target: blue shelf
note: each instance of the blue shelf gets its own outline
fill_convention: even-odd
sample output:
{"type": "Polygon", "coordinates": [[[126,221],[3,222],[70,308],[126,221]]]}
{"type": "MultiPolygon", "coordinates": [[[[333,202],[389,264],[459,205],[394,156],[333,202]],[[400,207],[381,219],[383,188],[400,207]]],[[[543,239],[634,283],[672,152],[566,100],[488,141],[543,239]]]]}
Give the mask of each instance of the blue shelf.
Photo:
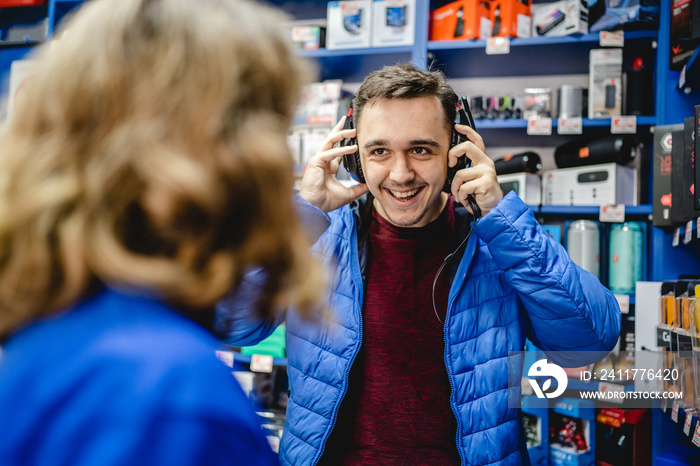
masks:
{"type": "MultiPolygon", "coordinates": [[[[540,206],[529,206],[535,213],[561,215],[598,215],[600,211],[600,206],[567,206],[544,205],[540,206]]],[[[625,206],[625,215],[647,215],[652,214],[652,205],[643,204],[645,205],[629,206],[625,206]]]]}
{"type": "Polygon", "coordinates": [[[366,56],[367,55],[374,55],[406,53],[410,54],[413,50],[413,46],[397,46],[395,47],[363,48],[335,50],[322,49],[314,50],[298,50],[297,53],[300,56],[310,58],[319,58],[338,57],[358,55],[366,56]]]}
{"type": "MultiPolygon", "coordinates": [[[[478,130],[489,129],[511,129],[518,128],[527,129],[527,120],[523,119],[477,119],[475,122],[478,130]]],[[[582,123],[583,127],[611,127],[611,118],[597,119],[582,118],[582,123]]],[[[656,116],[637,116],[637,126],[651,126],[656,124],[656,116]]],[[[558,126],[558,119],[552,117],[552,127],[555,128],[558,126]]]]}
{"type": "MultiPolygon", "coordinates": [[[[568,382],[567,388],[570,389],[582,391],[598,391],[600,387],[600,381],[595,381],[587,382],[575,379],[569,379],[568,382]]],[[[624,384],[620,384],[612,381],[607,384],[612,385],[618,385],[623,386],[625,392],[630,392],[634,391],[634,383],[624,384]]]]}
{"type": "MultiPolygon", "coordinates": [[[[234,364],[237,363],[250,364],[251,360],[251,356],[242,354],[234,351],[234,364]]],[[[286,367],[288,359],[286,358],[273,358],[273,365],[275,366],[286,367]]]]}
{"type": "MultiPolygon", "coordinates": [[[[692,440],[697,424],[700,420],[697,414],[689,413],[679,406],[677,422],[672,421],[673,403],[669,399],[665,413],[659,406],[654,409],[658,414],[657,424],[669,430],[668,434],[672,436],[674,440],[672,443],[675,447],[680,447],[685,452],[694,456],[700,449],[700,448],[692,443],[692,440]],[[688,415],[692,416],[690,427],[689,436],[682,431],[688,415]]],[[[667,450],[659,445],[656,447],[663,450],[667,450]]],[[[671,448],[670,451],[676,450],[671,448]]]]}
{"type": "MultiPolygon", "coordinates": [[[[543,46],[559,44],[581,44],[586,43],[595,44],[599,43],[600,37],[598,33],[575,36],[545,37],[515,38],[510,38],[510,47],[529,46],[543,46]]],[[[469,40],[441,41],[428,41],[428,50],[453,50],[473,48],[486,48],[486,40],[471,39],[469,40]]],[[[640,31],[625,32],[625,41],[643,39],[655,39],[658,35],[658,31],[654,30],[640,31]]]]}

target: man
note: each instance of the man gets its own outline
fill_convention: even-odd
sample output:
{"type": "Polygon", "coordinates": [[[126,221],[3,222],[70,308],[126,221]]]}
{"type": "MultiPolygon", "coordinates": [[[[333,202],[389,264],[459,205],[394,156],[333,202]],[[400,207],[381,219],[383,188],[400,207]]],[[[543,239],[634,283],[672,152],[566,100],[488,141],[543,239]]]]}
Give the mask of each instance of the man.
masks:
{"type": "MultiPolygon", "coordinates": [[[[314,248],[335,271],[330,299],[331,320],[326,326],[306,323],[291,313],[287,316],[287,344],[290,393],[285,430],[281,446],[281,461],[291,464],[466,464],[518,465],[528,462],[525,443],[521,440],[519,409],[510,407],[508,395],[517,397],[520,373],[509,382],[509,353],[523,350],[526,335],[558,363],[572,365],[593,362],[590,351],[607,352],[615,346],[619,333],[620,312],[614,296],[592,275],[576,266],[561,247],[542,231],[531,212],[514,193],[502,197],[493,163],[486,155],[482,139],[472,128],[454,124],[456,96],[442,75],[405,64],[383,68],[368,75],[354,99],[356,129],[342,130],[343,120],[332,130],[319,153],[308,162],[299,197],[327,214],[331,223],[314,248]],[[335,179],[342,156],[358,150],[365,183],[346,189],[335,179]],[[456,172],[449,195],[442,191],[449,168],[466,154],[472,165],[456,172]],[[483,216],[475,221],[466,201],[472,194],[483,216]],[[470,139],[450,148],[453,129],[470,139]],[[357,145],[334,147],[340,141],[357,136],[357,145]],[[462,250],[457,248],[472,228],[473,233],[462,250]],[[554,351],[582,352],[564,358],[554,351]],[[445,260],[453,252],[455,261],[445,260]]],[[[248,345],[269,334],[272,325],[225,316],[237,306],[226,301],[219,306],[219,328],[227,333],[229,345],[248,345]]]]}

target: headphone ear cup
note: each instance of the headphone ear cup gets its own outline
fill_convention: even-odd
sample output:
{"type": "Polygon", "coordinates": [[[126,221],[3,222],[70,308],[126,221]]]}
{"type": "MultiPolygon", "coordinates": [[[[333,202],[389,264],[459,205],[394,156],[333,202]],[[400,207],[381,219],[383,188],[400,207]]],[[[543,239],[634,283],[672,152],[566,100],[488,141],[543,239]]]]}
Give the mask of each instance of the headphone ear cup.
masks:
{"type": "MultiPolygon", "coordinates": [[[[365,180],[361,165],[359,151],[355,151],[354,153],[348,154],[343,155],[343,164],[345,168],[352,176],[355,180],[361,183],[365,183],[365,180]]],[[[340,145],[343,147],[357,144],[356,138],[349,138],[343,140],[340,145]]]]}
{"type": "MultiPolygon", "coordinates": [[[[445,184],[443,187],[443,192],[451,193],[451,187],[452,181],[457,172],[462,169],[466,167],[467,163],[467,159],[466,154],[465,156],[459,157],[457,163],[452,167],[448,166],[446,179],[445,184]]],[[[460,143],[464,141],[465,136],[453,129],[452,132],[452,137],[450,149],[451,149],[460,143]]]]}

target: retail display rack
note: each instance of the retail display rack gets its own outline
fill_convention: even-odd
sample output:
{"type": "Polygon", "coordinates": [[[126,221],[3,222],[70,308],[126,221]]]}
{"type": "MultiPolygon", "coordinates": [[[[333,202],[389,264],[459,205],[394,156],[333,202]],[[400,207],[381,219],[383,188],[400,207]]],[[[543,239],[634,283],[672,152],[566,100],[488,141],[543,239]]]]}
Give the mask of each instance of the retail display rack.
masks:
{"type": "MultiPolygon", "coordinates": [[[[510,53],[493,55],[485,53],[487,45],[484,40],[428,41],[428,18],[432,6],[430,0],[416,0],[415,42],[408,46],[331,50],[324,49],[299,51],[299,55],[307,58],[317,66],[319,80],[340,79],[352,89],[369,71],[401,61],[411,61],[422,68],[437,67],[443,70],[459,92],[464,83],[493,78],[520,80],[526,88],[543,76],[552,78],[588,75],[588,51],[600,47],[600,34],[590,34],[559,37],[513,38],[509,41],[510,53]]],[[[646,148],[641,162],[647,177],[639,184],[648,187],[652,186],[651,153],[654,126],[682,123],[685,118],[693,115],[694,105],[700,103],[700,89],[678,89],[679,72],[669,70],[671,0],[660,0],[659,29],[625,32],[623,54],[626,65],[639,56],[654,67],[654,115],[636,117],[637,136],[646,148]]],[[[700,267],[700,239],[673,247],[674,228],[653,227],[651,220],[651,189],[645,189],[639,206],[626,206],[625,218],[647,223],[644,279],[651,281],[673,280],[681,275],[696,274],[700,267]]],[[[34,20],[43,22],[45,33],[42,40],[7,43],[0,42],[0,92],[7,92],[11,63],[26,56],[34,47],[52,38],[58,24],[83,2],[77,0],[48,0],[41,5],[28,7],[0,8],[0,31],[16,18],[20,21],[33,18],[31,12],[41,12],[34,20]]],[[[691,443],[693,432],[698,426],[698,416],[679,409],[675,415],[673,407],[652,410],[652,423],[654,434],[652,444],[653,464],[664,455],[673,455],[677,449],[698,448],[691,443]],[[690,416],[691,434],[682,433],[686,416],[690,416]],[[679,424],[679,433],[670,428],[668,424],[679,424]]],[[[505,145],[519,147],[553,147],[573,137],[554,133],[550,136],[531,136],[526,133],[526,120],[495,120],[478,120],[477,125],[488,149],[505,145]]],[[[310,0],[271,0],[299,21],[326,17],[327,2],[310,0]]],[[[576,207],[539,205],[530,207],[539,218],[560,220],[598,216],[599,206],[576,207]]],[[[583,135],[595,136],[610,134],[611,120],[583,118],[583,135]]],[[[572,388],[583,390],[599,390],[595,383],[572,384],[572,388]]],[[[251,364],[251,356],[236,354],[233,360],[244,365],[251,364]]],[[[274,366],[286,366],[286,357],[272,360],[274,366]]],[[[558,120],[553,118],[552,127],[557,128],[558,120]]],[[[633,295],[630,300],[633,309],[635,299],[633,295]]]]}

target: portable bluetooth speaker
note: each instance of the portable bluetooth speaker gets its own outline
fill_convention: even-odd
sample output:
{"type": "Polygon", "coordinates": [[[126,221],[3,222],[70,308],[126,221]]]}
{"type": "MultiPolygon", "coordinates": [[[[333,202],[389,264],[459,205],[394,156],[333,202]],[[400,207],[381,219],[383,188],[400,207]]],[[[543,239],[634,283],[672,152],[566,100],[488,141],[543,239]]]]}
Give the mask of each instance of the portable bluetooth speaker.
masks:
{"type": "Polygon", "coordinates": [[[515,173],[535,173],[540,170],[542,166],[540,158],[538,154],[534,152],[521,152],[523,153],[509,154],[501,158],[494,161],[496,171],[497,175],[501,175],[515,173]]]}
{"type": "Polygon", "coordinates": [[[627,294],[634,293],[636,282],[642,279],[642,259],[643,249],[642,228],[635,222],[626,222],[614,225],[610,232],[609,263],[609,288],[615,293],[627,294]]]}
{"type": "Polygon", "coordinates": [[[558,168],[564,168],[607,163],[616,163],[620,165],[625,165],[631,162],[637,156],[637,140],[631,135],[615,135],[591,141],[581,140],[571,141],[557,147],[554,154],[556,164],[558,168]]]}
{"type": "Polygon", "coordinates": [[[571,223],[568,227],[566,248],[570,257],[577,265],[600,278],[600,237],[599,228],[596,222],[589,220],[578,220],[571,223]]]}

